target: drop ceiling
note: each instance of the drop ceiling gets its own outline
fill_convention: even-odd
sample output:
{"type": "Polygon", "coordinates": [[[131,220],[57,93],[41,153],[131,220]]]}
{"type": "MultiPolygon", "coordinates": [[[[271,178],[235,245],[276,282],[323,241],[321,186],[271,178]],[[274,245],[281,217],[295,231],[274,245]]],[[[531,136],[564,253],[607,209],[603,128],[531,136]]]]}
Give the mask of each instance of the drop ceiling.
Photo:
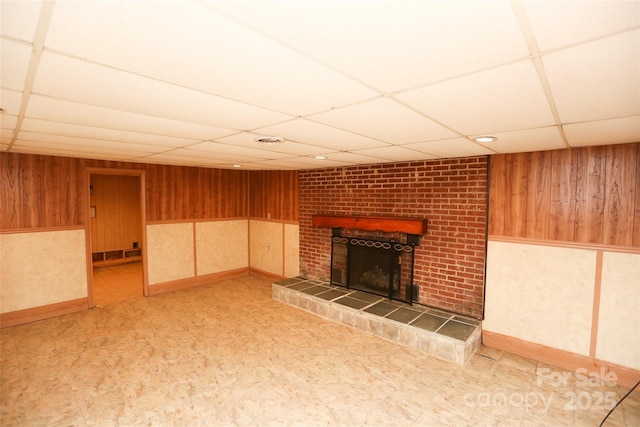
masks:
{"type": "Polygon", "coordinates": [[[1,1],[1,151],[149,163],[257,170],[289,170],[545,150],[640,141],[640,1],[314,1],[32,1],[1,1]],[[262,136],[281,136],[283,143],[266,144],[255,141],[262,136]],[[491,143],[477,143],[474,138],[485,134],[499,138],[491,143]]]}

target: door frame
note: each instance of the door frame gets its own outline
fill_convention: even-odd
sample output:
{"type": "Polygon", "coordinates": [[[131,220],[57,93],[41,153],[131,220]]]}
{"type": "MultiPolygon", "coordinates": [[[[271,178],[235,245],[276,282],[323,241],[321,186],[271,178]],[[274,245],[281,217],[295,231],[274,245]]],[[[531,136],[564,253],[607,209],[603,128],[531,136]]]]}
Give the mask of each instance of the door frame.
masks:
{"type": "Polygon", "coordinates": [[[142,235],[142,249],[141,253],[142,257],[143,277],[143,296],[149,296],[148,274],[147,251],[146,216],[146,194],[145,171],[141,169],[128,169],[85,167],[84,177],[85,185],[84,209],[85,213],[84,224],[85,222],[85,229],[87,276],[87,300],[89,309],[94,308],[93,293],[93,273],[91,224],[90,209],[91,203],[90,199],[91,175],[138,176],[140,185],[140,204],[142,235]]]}

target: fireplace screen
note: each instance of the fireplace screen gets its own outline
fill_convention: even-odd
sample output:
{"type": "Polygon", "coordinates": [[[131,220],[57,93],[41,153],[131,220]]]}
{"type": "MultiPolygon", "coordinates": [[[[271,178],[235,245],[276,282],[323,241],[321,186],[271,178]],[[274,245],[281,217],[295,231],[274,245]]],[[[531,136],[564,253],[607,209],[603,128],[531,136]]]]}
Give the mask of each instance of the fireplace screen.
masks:
{"type": "Polygon", "coordinates": [[[331,283],[349,288],[363,291],[410,303],[416,299],[413,284],[414,246],[391,241],[381,241],[350,237],[333,236],[332,241],[331,274],[331,283]]]}

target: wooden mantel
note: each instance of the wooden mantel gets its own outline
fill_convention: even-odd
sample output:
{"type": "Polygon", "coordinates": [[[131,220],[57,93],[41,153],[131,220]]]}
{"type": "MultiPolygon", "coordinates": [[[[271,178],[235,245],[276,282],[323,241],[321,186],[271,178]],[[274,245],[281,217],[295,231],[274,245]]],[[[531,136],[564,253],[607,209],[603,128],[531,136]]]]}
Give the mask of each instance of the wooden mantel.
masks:
{"type": "Polygon", "coordinates": [[[361,216],[351,216],[318,214],[314,214],[312,217],[312,225],[318,227],[326,226],[333,228],[347,228],[374,231],[395,232],[400,232],[409,234],[422,235],[426,234],[427,230],[427,219],[423,218],[393,217],[361,216]]]}

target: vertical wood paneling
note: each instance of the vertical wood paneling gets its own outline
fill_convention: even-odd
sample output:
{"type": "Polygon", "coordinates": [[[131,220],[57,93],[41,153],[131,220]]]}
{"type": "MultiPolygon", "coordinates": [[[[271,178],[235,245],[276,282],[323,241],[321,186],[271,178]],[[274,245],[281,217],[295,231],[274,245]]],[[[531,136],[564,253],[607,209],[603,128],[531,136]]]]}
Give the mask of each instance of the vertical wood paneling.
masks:
{"type": "Polygon", "coordinates": [[[97,216],[91,219],[92,249],[95,252],[127,249],[132,248],[132,242],[142,242],[142,230],[140,206],[140,178],[136,176],[106,175],[92,175],[93,195],[91,199],[91,205],[96,206],[97,216]]]}
{"type": "Polygon", "coordinates": [[[587,243],[598,243],[603,241],[604,202],[605,198],[604,190],[605,178],[605,147],[591,147],[576,151],[581,156],[581,164],[576,197],[577,201],[576,212],[576,241],[587,243]]]}
{"type": "Polygon", "coordinates": [[[15,154],[1,152],[0,157],[0,192],[2,199],[0,207],[0,228],[4,230],[36,228],[41,227],[61,227],[82,225],[83,206],[78,202],[82,199],[83,189],[80,171],[82,167],[79,160],[44,156],[15,154]]]}
{"type": "Polygon", "coordinates": [[[174,166],[53,157],[0,152],[0,229],[7,230],[52,227],[83,226],[85,213],[84,198],[85,192],[84,173],[85,167],[115,169],[138,169],[146,171],[146,217],[148,221],[210,219],[230,217],[245,217],[249,215],[247,196],[249,189],[249,171],[243,171],[180,167],[174,166]]]}
{"type": "Polygon", "coordinates": [[[260,218],[265,218],[284,220],[297,221],[299,216],[298,191],[298,171],[251,171],[250,198],[250,216],[260,218]]]}
{"type": "Polygon", "coordinates": [[[544,232],[549,229],[550,219],[548,213],[550,209],[551,201],[551,179],[550,152],[533,152],[528,155],[524,154],[529,160],[526,200],[527,211],[524,237],[534,235],[543,235],[544,232]]]}
{"type": "Polygon", "coordinates": [[[633,243],[633,228],[636,193],[634,186],[636,181],[635,176],[638,172],[635,168],[637,160],[637,148],[630,145],[607,147],[608,167],[606,172],[604,218],[604,243],[629,246],[633,243]]]}
{"type": "Polygon", "coordinates": [[[636,157],[636,164],[635,169],[636,173],[635,186],[635,201],[634,205],[635,209],[634,214],[634,220],[633,233],[632,246],[636,247],[640,247],[640,144],[637,144],[636,157]]]}
{"type": "Polygon", "coordinates": [[[505,210],[505,203],[506,197],[502,197],[506,192],[506,160],[505,156],[495,156],[490,158],[489,167],[490,165],[489,196],[489,205],[494,209],[489,209],[488,218],[491,233],[497,235],[508,235],[504,230],[505,216],[502,214],[505,210]]]}
{"type": "Polygon", "coordinates": [[[245,198],[248,190],[248,172],[227,170],[183,167],[160,165],[148,165],[147,172],[147,220],[152,221],[183,220],[188,219],[206,219],[232,217],[243,217],[248,215],[245,198]]]}
{"type": "Polygon", "coordinates": [[[640,148],[640,143],[615,145],[543,152],[496,155],[491,158],[490,208],[489,213],[489,234],[499,236],[640,247],[640,148]],[[523,157],[528,164],[526,178],[522,177],[523,157]],[[525,213],[521,215],[522,206],[526,206],[525,213]]]}

